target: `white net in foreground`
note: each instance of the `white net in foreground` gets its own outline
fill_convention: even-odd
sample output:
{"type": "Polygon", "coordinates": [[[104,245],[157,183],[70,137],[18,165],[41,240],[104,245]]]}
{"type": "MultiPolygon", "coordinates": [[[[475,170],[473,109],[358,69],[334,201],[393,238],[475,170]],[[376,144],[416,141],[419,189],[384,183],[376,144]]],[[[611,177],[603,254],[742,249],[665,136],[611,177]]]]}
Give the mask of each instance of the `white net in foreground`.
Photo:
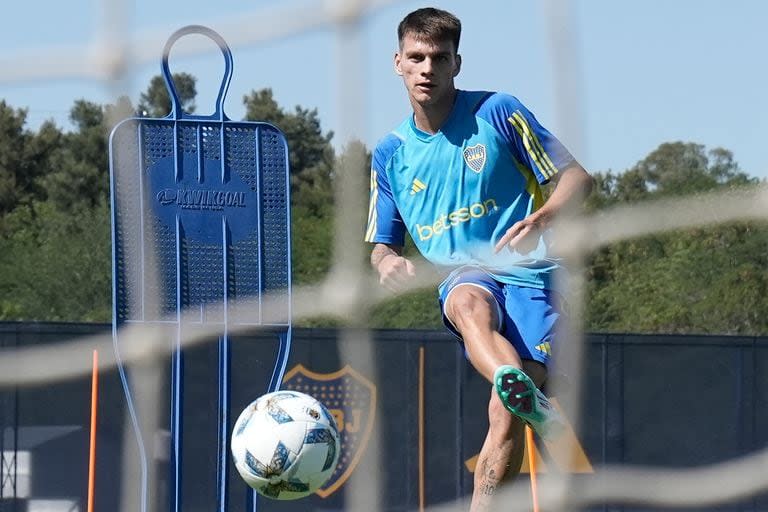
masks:
{"type": "MultiPolygon", "coordinates": [[[[584,506],[612,503],[666,507],[703,507],[754,496],[768,489],[768,449],[705,467],[675,469],[652,467],[597,467],[592,475],[579,477],[578,482],[567,475],[550,474],[540,481],[539,498],[544,509],[570,511],[584,506]]],[[[343,361],[344,351],[354,347],[356,359],[368,352],[370,376],[375,379],[372,338],[364,332],[366,309],[390,296],[380,289],[366,262],[365,248],[360,241],[363,220],[346,214],[366,210],[368,172],[365,155],[352,152],[340,163],[335,176],[336,197],[333,266],[324,281],[317,285],[293,288],[293,321],[325,315],[345,318],[354,329],[340,329],[338,350],[343,361]]],[[[238,57],[236,51],[319,30],[334,30],[337,51],[333,56],[336,84],[348,84],[351,74],[354,87],[338,86],[339,105],[356,105],[356,109],[340,107],[336,115],[345,134],[362,133],[371,114],[366,109],[370,84],[365,81],[365,64],[360,42],[368,20],[391,2],[352,0],[267,5],[244,15],[218,19],[215,25],[238,57]]],[[[129,3],[112,0],[99,3],[102,28],[89,45],[70,47],[46,47],[0,58],[0,83],[32,82],[56,79],[89,78],[98,80],[117,97],[121,84],[131,80],[136,65],[156,61],[167,36],[178,27],[170,25],[129,36],[123,21],[129,3]]],[[[559,227],[561,235],[560,251],[571,261],[578,262],[593,251],[611,243],[658,232],[748,220],[768,220],[768,188],[762,187],[742,191],[616,207],[559,227]]],[[[91,366],[80,354],[98,348],[102,369],[116,366],[111,337],[80,339],[72,344],[41,348],[24,348],[5,353],[0,362],[0,383],[7,386],[52,383],[91,373],[91,366]]],[[[143,390],[136,392],[138,408],[151,418],[159,408],[154,389],[163,369],[155,362],[168,357],[167,332],[157,327],[129,326],[122,334],[130,349],[120,354],[124,362],[144,368],[143,390]]],[[[573,39],[578,26],[568,14],[569,3],[552,0],[546,3],[552,58],[563,73],[578,74],[573,39]],[[564,21],[570,31],[561,31],[564,21]]],[[[348,510],[381,510],[383,476],[372,471],[344,488],[348,510]]],[[[579,131],[583,123],[572,89],[558,92],[558,114],[572,122],[563,128],[570,133],[569,139],[581,145],[579,131]]],[[[501,497],[507,510],[529,510],[529,488],[523,478],[515,485],[501,490],[501,497]]],[[[429,267],[419,267],[410,289],[435,286],[438,278],[429,267]]],[[[571,308],[576,314],[569,335],[573,344],[584,342],[577,318],[584,305],[576,301],[571,308]]],[[[200,331],[182,341],[188,347],[214,338],[221,333],[200,331]]],[[[377,439],[371,439],[365,456],[375,461],[386,457],[377,439]]],[[[567,373],[578,376],[582,368],[578,347],[567,364],[567,373]]],[[[139,486],[136,473],[121,471],[124,490],[139,486]]],[[[427,506],[427,510],[467,510],[467,502],[427,506]]],[[[179,55],[210,52],[210,46],[186,45],[179,55]]],[[[123,498],[121,510],[139,510],[132,495],[123,498]]],[[[571,390],[568,411],[576,411],[580,396],[571,390]]],[[[135,441],[126,436],[124,454],[135,453],[135,441]]],[[[267,320],[270,313],[270,297],[260,303],[267,320]]],[[[190,319],[182,318],[182,323],[194,323],[194,312],[189,312],[190,319]]],[[[568,83],[564,76],[557,76],[555,83],[568,83]]],[[[403,14],[414,6],[403,5],[403,14]]],[[[373,463],[370,467],[381,468],[385,465],[373,463]]]]}

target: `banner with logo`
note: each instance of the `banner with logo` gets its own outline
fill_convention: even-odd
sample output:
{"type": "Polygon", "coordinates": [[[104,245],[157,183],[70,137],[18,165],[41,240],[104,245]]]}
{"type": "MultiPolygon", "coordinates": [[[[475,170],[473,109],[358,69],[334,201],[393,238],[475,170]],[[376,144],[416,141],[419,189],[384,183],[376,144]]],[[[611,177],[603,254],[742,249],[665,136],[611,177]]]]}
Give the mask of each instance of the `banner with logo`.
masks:
{"type": "MultiPolygon", "coordinates": [[[[491,387],[468,365],[452,336],[440,331],[375,331],[370,351],[350,342],[354,334],[345,333],[344,352],[340,352],[338,330],[297,329],[283,387],[309,393],[324,403],[336,419],[342,439],[340,463],[329,481],[314,496],[291,503],[260,499],[259,512],[352,512],[360,497],[349,491],[376,480],[378,492],[364,498],[383,512],[416,511],[469,496],[478,455],[487,429],[487,404],[491,387]]],[[[561,443],[537,443],[535,449],[541,472],[570,472],[583,479],[604,463],[675,467],[701,466],[738,457],[768,444],[768,393],[763,376],[768,369],[768,338],[672,336],[590,335],[586,345],[582,418],[570,425],[561,443]],[[718,403],[718,414],[729,421],[713,421],[711,404],[718,403]]],[[[89,380],[85,378],[59,386],[22,388],[0,392],[7,432],[15,432],[18,451],[27,452],[34,482],[26,499],[54,499],[62,494],[62,482],[67,482],[71,493],[86,476],[86,404],[89,380]],[[8,411],[18,411],[16,420],[8,411]]],[[[185,357],[186,392],[195,406],[184,409],[184,442],[195,448],[184,461],[185,481],[190,483],[181,490],[184,512],[210,512],[216,501],[215,474],[216,447],[206,441],[216,428],[216,344],[192,347],[185,357]]],[[[237,413],[266,389],[274,363],[276,339],[266,334],[232,339],[232,410],[237,413]]],[[[123,446],[126,412],[117,372],[103,372],[101,383],[97,471],[122,467],[126,461],[123,446]]],[[[0,342],[20,347],[98,332],[96,326],[52,325],[47,330],[0,323],[0,342]]],[[[119,510],[119,479],[98,477],[96,500],[99,509],[119,510]]],[[[762,496],[700,510],[752,512],[768,510],[768,497],[762,496]]],[[[228,498],[230,510],[247,510],[247,488],[230,466],[233,481],[228,498]]],[[[161,487],[168,483],[168,460],[152,458],[161,487]]],[[[161,454],[168,433],[157,432],[153,442],[161,454]]],[[[167,510],[167,496],[155,496],[157,510],[167,510]]],[[[634,509],[611,504],[611,512],[634,509]]],[[[6,436],[5,452],[10,453],[12,437],[6,436]]],[[[568,404],[566,396],[556,406],[568,404]]],[[[170,389],[157,389],[164,396],[170,389]]]]}

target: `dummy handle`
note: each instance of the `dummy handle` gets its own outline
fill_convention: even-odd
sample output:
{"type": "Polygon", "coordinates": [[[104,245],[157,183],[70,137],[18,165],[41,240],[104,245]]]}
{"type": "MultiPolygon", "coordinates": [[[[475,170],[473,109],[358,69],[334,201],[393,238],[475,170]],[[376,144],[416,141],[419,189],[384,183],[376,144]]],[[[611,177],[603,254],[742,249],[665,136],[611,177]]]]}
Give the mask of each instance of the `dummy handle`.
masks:
{"type": "MultiPolygon", "coordinates": [[[[224,73],[216,101],[215,112],[210,116],[203,117],[223,121],[228,119],[224,113],[224,101],[232,77],[233,59],[230,49],[222,37],[212,29],[201,25],[188,25],[178,30],[171,35],[164,47],[162,61],[162,73],[171,101],[171,112],[168,116],[174,119],[179,119],[185,117],[169,67],[168,60],[170,50],[177,40],[186,35],[197,34],[206,36],[216,43],[224,56],[225,64],[224,73]]],[[[194,116],[198,119],[202,116],[194,116]]]]}

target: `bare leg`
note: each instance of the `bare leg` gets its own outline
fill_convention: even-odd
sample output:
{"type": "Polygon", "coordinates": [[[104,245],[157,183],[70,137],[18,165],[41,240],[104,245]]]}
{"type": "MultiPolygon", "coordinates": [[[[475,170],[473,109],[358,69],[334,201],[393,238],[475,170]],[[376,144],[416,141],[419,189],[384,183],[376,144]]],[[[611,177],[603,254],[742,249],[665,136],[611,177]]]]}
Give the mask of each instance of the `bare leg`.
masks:
{"type": "Polygon", "coordinates": [[[474,487],[470,510],[472,512],[481,512],[490,511],[493,503],[495,493],[504,481],[511,481],[519,472],[524,451],[523,423],[507,411],[494,391],[492,390],[488,410],[490,426],[476,465],[474,476],[474,487]]]}
{"type": "MultiPolygon", "coordinates": [[[[490,511],[495,492],[502,483],[511,482],[520,472],[524,451],[524,423],[505,409],[493,387],[488,406],[489,424],[489,430],[478,458],[474,476],[474,487],[470,512],[481,512],[490,511]]],[[[543,381],[546,374],[546,369],[541,363],[525,360],[523,369],[539,386],[543,381]]]]}
{"type": "Polygon", "coordinates": [[[498,317],[496,300],[489,292],[475,286],[465,285],[459,285],[451,292],[445,305],[445,314],[462,336],[471,362],[478,372],[490,382],[493,382],[493,376],[496,369],[502,365],[511,365],[522,369],[522,362],[516,350],[497,330],[500,321],[498,317]]]}
{"type": "MultiPolygon", "coordinates": [[[[458,286],[450,295],[445,306],[445,312],[462,336],[472,364],[492,384],[495,370],[502,365],[512,365],[523,370],[539,387],[546,377],[546,368],[541,363],[520,359],[519,355],[510,342],[495,330],[499,324],[496,301],[489,292],[473,286],[458,286]]],[[[496,392],[492,389],[488,410],[489,420],[489,430],[480,453],[475,471],[471,512],[489,511],[496,490],[503,482],[512,480],[519,473],[524,451],[524,423],[505,409],[496,392]]]]}

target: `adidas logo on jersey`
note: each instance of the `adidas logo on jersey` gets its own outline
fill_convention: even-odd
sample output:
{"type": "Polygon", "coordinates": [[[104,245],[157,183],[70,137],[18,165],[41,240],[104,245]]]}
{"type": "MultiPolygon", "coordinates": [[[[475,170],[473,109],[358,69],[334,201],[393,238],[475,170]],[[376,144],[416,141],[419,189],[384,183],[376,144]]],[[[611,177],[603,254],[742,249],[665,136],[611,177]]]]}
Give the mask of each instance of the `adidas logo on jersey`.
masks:
{"type": "Polygon", "coordinates": [[[535,347],[536,350],[548,356],[552,356],[551,346],[549,341],[546,341],[536,346],[535,347]]]}
{"type": "Polygon", "coordinates": [[[414,178],[411,189],[410,195],[414,195],[426,189],[427,185],[425,184],[417,178],[414,178]]]}

